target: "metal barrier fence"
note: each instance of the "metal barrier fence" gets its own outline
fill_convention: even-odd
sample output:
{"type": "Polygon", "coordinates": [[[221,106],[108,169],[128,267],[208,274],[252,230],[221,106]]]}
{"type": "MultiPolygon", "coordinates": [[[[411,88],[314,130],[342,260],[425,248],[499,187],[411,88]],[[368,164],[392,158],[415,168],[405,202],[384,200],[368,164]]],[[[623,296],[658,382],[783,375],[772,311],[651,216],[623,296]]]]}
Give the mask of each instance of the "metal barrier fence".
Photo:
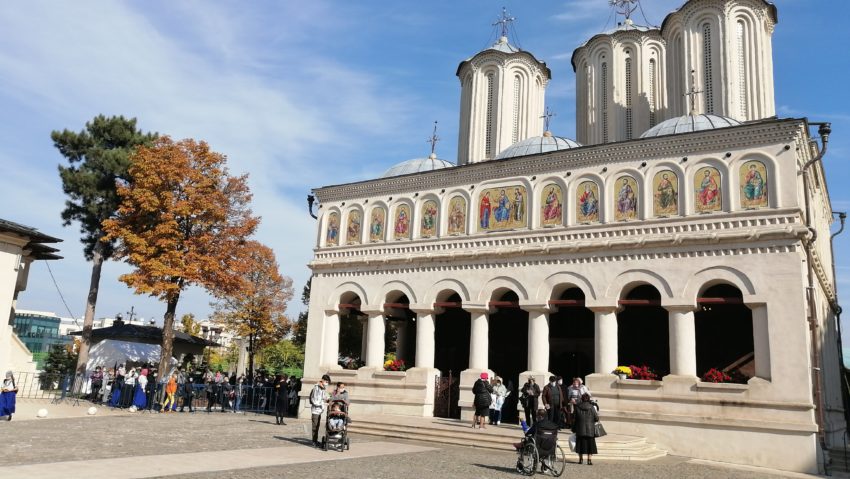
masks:
{"type": "MultiPolygon", "coordinates": [[[[88,402],[121,408],[144,404],[139,410],[160,411],[166,398],[164,383],[148,383],[143,400],[137,391],[138,385],[123,384],[119,392],[110,382],[99,387],[83,376],[69,374],[64,375],[43,373],[18,373],[14,375],[18,390],[17,399],[51,399],[54,403],[69,402],[77,406],[88,402]]],[[[278,410],[279,401],[285,415],[294,414],[297,410],[297,395],[293,404],[290,398],[279,398],[278,389],[268,386],[243,386],[224,384],[213,384],[193,383],[191,396],[187,393],[184,385],[178,385],[178,390],[174,397],[175,406],[168,408],[174,410],[190,410],[202,412],[240,412],[262,414],[275,414],[278,410]]]]}

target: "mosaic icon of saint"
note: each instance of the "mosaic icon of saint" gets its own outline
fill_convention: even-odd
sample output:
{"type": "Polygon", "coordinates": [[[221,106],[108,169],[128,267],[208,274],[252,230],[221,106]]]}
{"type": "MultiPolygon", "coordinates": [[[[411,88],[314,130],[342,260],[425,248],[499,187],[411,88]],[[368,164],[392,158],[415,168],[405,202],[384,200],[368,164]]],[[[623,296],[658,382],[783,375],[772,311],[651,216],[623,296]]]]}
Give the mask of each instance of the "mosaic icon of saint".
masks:
{"type": "Polygon", "coordinates": [[[437,213],[437,208],[436,203],[432,201],[428,201],[423,206],[422,210],[421,233],[422,237],[428,237],[432,236],[436,233],[437,213]]]}
{"type": "Polygon", "coordinates": [[[480,224],[482,229],[489,229],[489,223],[491,212],[491,207],[490,196],[489,192],[485,192],[485,193],[480,202],[479,210],[480,216],[480,224]]]}
{"type": "Polygon", "coordinates": [[[661,172],[661,177],[656,188],[655,199],[655,215],[675,214],[678,210],[678,198],[675,184],[670,180],[672,174],[674,179],[676,175],[671,172],[661,172]]]}
{"type": "Polygon", "coordinates": [[[409,219],[406,208],[400,208],[396,219],[395,228],[395,234],[396,238],[408,237],[409,227],[409,219]]]}
{"type": "Polygon", "coordinates": [[[347,230],[347,240],[348,244],[356,244],[360,243],[361,225],[361,220],[359,212],[354,211],[349,214],[349,218],[347,230]]]}
{"type": "Polygon", "coordinates": [[[629,178],[623,177],[620,188],[617,194],[616,210],[617,214],[617,219],[631,219],[636,216],[637,208],[637,198],[635,190],[630,183],[629,178]]]}
{"type": "Polygon", "coordinates": [[[338,241],[339,233],[339,218],[337,213],[332,213],[329,217],[326,237],[326,241],[327,245],[337,245],[338,241]]]}
{"type": "Polygon", "coordinates": [[[524,214],[524,204],[523,195],[519,188],[515,188],[514,191],[513,214],[513,219],[517,222],[522,222],[524,214]]]}
{"type": "Polygon", "coordinates": [[[584,182],[584,190],[579,197],[579,204],[578,204],[581,217],[584,221],[592,221],[598,219],[598,199],[593,188],[593,183],[589,182],[584,182]]]}
{"type": "Polygon", "coordinates": [[[704,168],[702,178],[697,180],[700,182],[696,190],[696,209],[698,212],[711,211],[716,211],[721,209],[721,191],[718,183],[719,173],[715,168],[704,168]]]}
{"type": "Polygon", "coordinates": [[[450,209],[448,219],[448,234],[461,234],[465,232],[466,218],[466,203],[464,198],[460,197],[454,197],[450,203],[450,209]]]}
{"type": "Polygon", "coordinates": [[[502,223],[507,221],[510,217],[511,202],[507,197],[503,188],[500,192],[498,201],[498,205],[494,211],[494,216],[496,223],[502,223]]]}
{"type": "Polygon", "coordinates": [[[381,208],[376,208],[373,212],[370,227],[370,241],[379,241],[383,239],[384,231],[384,225],[385,221],[384,216],[384,210],[381,208]]]}
{"type": "Polygon", "coordinates": [[[742,181],[743,187],[744,207],[763,206],[767,205],[766,189],[767,185],[764,177],[757,167],[757,163],[750,163],[747,168],[746,172],[742,181]]]}
{"type": "Polygon", "coordinates": [[[549,187],[544,200],[542,215],[542,224],[561,224],[562,218],[562,203],[559,198],[560,188],[555,185],[549,187]]]}

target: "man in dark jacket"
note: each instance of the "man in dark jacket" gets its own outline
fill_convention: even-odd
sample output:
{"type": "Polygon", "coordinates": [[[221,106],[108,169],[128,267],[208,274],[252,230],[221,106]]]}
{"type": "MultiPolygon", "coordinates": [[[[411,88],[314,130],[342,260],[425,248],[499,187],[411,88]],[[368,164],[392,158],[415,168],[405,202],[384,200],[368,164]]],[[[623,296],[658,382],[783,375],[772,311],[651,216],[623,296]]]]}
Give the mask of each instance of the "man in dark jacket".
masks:
{"type": "Polygon", "coordinates": [[[530,426],[536,422],[536,414],[541,393],[540,387],[536,383],[534,376],[529,376],[527,382],[522,386],[520,399],[522,402],[526,420],[526,423],[530,426]]]}
{"type": "Polygon", "coordinates": [[[180,412],[183,412],[185,407],[188,406],[190,414],[194,412],[193,406],[194,390],[194,379],[191,375],[187,375],[183,384],[180,390],[182,393],[183,402],[181,404],[180,408],[180,412]]]}
{"type": "Polygon", "coordinates": [[[549,383],[543,388],[542,393],[543,403],[547,413],[547,419],[557,424],[560,418],[560,412],[563,406],[564,397],[563,392],[557,382],[557,376],[550,376],[549,383]]]}
{"type": "Polygon", "coordinates": [[[473,401],[473,405],[475,409],[475,414],[473,418],[473,427],[484,428],[484,419],[489,413],[489,408],[491,401],[491,396],[493,389],[488,380],[489,376],[487,372],[482,372],[479,378],[473,385],[472,392],[474,397],[473,401]]]}

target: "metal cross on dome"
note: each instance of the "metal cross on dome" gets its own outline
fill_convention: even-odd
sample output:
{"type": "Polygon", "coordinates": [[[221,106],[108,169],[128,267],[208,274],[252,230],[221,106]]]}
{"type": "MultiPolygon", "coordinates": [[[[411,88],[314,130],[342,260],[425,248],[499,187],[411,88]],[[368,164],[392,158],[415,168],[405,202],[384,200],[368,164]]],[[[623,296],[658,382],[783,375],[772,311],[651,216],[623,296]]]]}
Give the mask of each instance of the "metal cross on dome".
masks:
{"type": "Polygon", "coordinates": [[[630,20],[631,13],[632,13],[638,8],[639,0],[609,0],[609,5],[610,5],[616,8],[618,13],[624,16],[626,20],[630,20]]]}
{"type": "Polygon", "coordinates": [[[436,134],[437,128],[437,121],[435,121],[432,136],[425,141],[431,144],[431,154],[435,154],[435,147],[437,142],[441,140],[436,134]]]}
{"type": "Polygon", "coordinates": [[[703,92],[702,90],[695,90],[695,70],[693,69],[690,71],[691,75],[691,85],[690,90],[683,95],[684,96],[689,97],[690,103],[690,115],[696,115],[696,95],[703,92]]]}
{"type": "Polygon", "coordinates": [[[545,110],[545,113],[539,118],[542,118],[544,122],[544,132],[549,131],[549,127],[550,121],[553,116],[556,116],[556,114],[550,111],[549,107],[547,106],[545,110]]]}
{"type": "Polygon", "coordinates": [[[510,23],[516,20],[516,18],[508,15],[506,8],[507,7],[503,7],[501,17],[499,17],[497,21],[492,24],[493,26],[500,25],[501,31],[501,37],[507,37],[510,23]]]}

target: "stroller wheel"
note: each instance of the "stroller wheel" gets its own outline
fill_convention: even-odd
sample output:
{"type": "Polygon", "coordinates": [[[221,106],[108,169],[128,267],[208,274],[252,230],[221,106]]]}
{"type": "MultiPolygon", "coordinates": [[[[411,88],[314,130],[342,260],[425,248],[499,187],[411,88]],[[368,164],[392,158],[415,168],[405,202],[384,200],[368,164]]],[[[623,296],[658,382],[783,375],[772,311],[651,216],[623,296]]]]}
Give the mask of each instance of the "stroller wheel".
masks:
{"type": "Polygon", "coordinates": [[[345,440],[345,449],[348,450],[350,449],[350,441],[347,437],[345,440]]]}

